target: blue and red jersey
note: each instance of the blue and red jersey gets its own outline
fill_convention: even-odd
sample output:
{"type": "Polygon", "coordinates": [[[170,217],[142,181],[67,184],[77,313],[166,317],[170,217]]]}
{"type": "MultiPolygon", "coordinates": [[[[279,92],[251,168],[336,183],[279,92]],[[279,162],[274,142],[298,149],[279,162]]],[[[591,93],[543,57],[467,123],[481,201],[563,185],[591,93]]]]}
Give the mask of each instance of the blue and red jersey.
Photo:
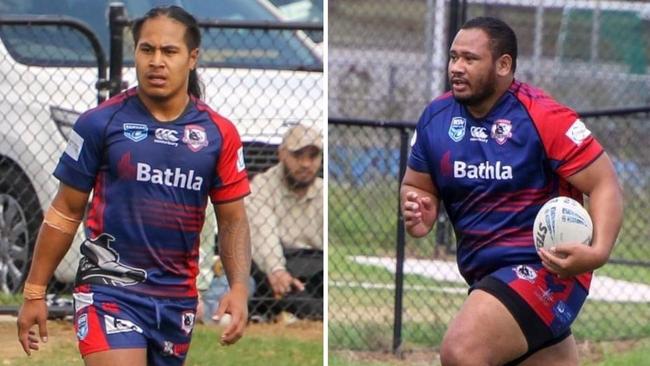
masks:
{"type": "Polygon", "coordinates": [[[216,204],[240,199],[250,192],[243,156],[243,148],[238,132],[232,123],[212,110],[201,101],[192,97],[186,109],[176,120],[162,123],[156,120],[140,100],[134,87],[80,116],[74,127],[69,143],[53,174],[63,183],[85,192],[94,191],[85,222],[88,237],[81,246],[82,258],[77,275],[77,284],[99,284],[115,286],[150,295],[172,297],[196,297],[195,279],[198,272],[199,243],[208,197],[216,204]]]}
{"type": "MultiPolygon", "coordinates": [[[[458,249],[457,261],[462,275],[470,285],[490,273],[505,266],[541,262],[534,244],[532,232],[535,216],[545,201],[558,196],[568,196],[582,202],[582,193],[568,183],[567,178],[587,167],[603,153],[603,149],[574,111],[560,104],[539,90],[521,82],[515,81],[484,118],[474,118],[463,105],[459,103],[448,93],[433,101],[424,111],[417,125],[408,162],[410,168],[419,172],[429,173],[454,227],[458,249]]],[[[588,290],[591,274],[577,276],[581,284],[588,290]]]]}

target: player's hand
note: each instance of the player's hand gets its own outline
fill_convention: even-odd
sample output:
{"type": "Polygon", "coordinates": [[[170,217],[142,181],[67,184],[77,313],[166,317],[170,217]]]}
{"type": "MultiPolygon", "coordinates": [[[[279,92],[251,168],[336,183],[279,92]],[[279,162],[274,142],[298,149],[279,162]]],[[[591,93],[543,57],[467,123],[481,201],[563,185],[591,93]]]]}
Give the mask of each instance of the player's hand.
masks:
{"type": "Polygon", "coordinates": [[[197,301],[196,317],[198,323],[203,323],[203,319],[205,310],[204,311],[205,307],[203,303],[203,298],[199,291],[197,301]]]}
{"type": "Polygon", "coordinates": [[[236,343],[243,335],[248,319],[248,290],[245,285],[239,284],[235,284],[221,299],[219,306],[212,319],[218,322],[227,312],[231,317],[231,322],[226,327],[221,336],[220,343],[223,345],[230,345],[236,343]]]}
{"type": "Polygon", "coordinates": [[[288,271],[284,270],[279,270],[272,273],[268,276],[269,282],[272,288],[275,298],[278,299],[289,293],[294,289],[298,291],[304,291],[305,287],[303,283],[298,279],[293,277],[288,271]]]}
{"type": "Polygon", "coordinates": [[[430,197],[421,197],[415,192],[412,191],[407,193],[405,197],[406,199],[403,205],[403,215],[406,229],[413,237],[422,237],[429,233],[434,224],[436,216],[436,210],[430,197]]]}
{"type": "Polygon", "coordinates": [[[557,245],[549,250],[542,248],[537,251],[545,268],[556,274],[561,278],[566,278],[592,271],[600,267],[606,262],[607,258],[597,251],[594,247],[576,243],[557,245]]]}
{"type": "Polygon", "coordinates": [[[27,355],[31,355],[31,350],[39,350],[39,337],[42,342],[46,343],[48,338],[47,325],[47,317],[48,311],[46,303],[44,299],[37,300],[25,300],[19,311],[17,322],[18,340],[27,355]],[[37,336],[35,331],[31,329],[33,325],[38,325],[39,336],[37,336]]]}

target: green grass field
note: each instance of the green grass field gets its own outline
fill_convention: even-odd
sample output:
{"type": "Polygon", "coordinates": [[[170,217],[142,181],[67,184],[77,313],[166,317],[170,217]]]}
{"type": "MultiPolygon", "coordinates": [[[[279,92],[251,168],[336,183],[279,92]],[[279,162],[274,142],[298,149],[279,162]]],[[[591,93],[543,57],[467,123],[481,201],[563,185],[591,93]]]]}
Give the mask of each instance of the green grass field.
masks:
{"type": "MultiPolygon", "coordinates": [[[[581,365],[588,366],[629,366],[646,365],[648,361],[648,356],[650,353],[650,339],[645,339],[634,342],[620,343],[601,343],[588,345],[586,344],[579,344],[581,365]]],[[[343,351],[344,352],[329,352],[329,366],[413,366],[438,365],[437,356],[434,352],[423,354],[404,355],[401,359],[386,353],[359,353],[343,351]]]]}
{"type": "MultiPolygon", "coordinates": [[[[223,347],[218,344],[220,328],[199,325],[195,330],[186,365],[190,366],[209,365],[228,365],[257,366],[261,364],[268,366],[321,366],[323,362],[322,322],[300,322],[292,325],[275,324],[265,325],[253,325],[248,328],[245,337],[233,346],[223,347]]],[[[49,322],[50,341],[41,351],[35,352],[30,358],[24,355],[15,338],[15,323],[3,322],[0,325],[0,365],[15,365],[68,366],[83,365],[76,346],[76,341],[71,324],[66,322],[49,322]]]]}

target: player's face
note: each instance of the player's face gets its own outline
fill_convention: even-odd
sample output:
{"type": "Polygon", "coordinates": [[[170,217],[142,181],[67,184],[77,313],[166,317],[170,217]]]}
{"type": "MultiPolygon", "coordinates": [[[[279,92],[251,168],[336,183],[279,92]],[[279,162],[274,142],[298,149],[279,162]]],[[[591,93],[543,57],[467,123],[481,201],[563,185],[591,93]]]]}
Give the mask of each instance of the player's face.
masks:
{"type": "Polygon", "coordinates": [[[488,99],[496,92],[497,78],[496,66],[490,48],[488,35],[480,29],[463,29],[458,32],[452,44],[450,51],[450,58],[448,68],[448,75],[453,95],[458,102],[471,106],[478,105],[488,99]]]}
{"type": "Polygon", "coordinates": [[[135,49],[135,60],[139,91],[149,98],[159,101],[166,101],[176,97],[187,95],[189,73],[196,65],[198,54],[198,49],[189,51],[184,39],[186,28],[183,24],[165,16],[160,16],[149,20],[143,24],[138,42],[135,49]]]}
{"type": "Polygon", "coordinates": [[[287,180],[290,186],[297,188],[302,188],[310,185],[315,179],[320,168],[322,159],[322,154],[321,150],[314,146],[308,146],[296,151],[289,151],[283,148],[280,149],[279,157],[285,168],[285,172],[287,180]]]}

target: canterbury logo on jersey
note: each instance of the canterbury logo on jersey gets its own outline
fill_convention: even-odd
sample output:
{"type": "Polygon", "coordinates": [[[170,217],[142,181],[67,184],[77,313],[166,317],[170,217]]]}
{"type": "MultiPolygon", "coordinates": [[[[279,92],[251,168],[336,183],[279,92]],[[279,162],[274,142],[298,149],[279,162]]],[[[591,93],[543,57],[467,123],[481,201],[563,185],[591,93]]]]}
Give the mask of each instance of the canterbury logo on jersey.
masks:
{"type": "Polygon", "coordinates": [[[157,143],[165,144],[173,146],[177,146],[179,139],[178,134],[179,132],[171,129],[157,128],[155,131],[155,138],[154,142],[157,143]]]}
{"type": "Polygon", "coordinates": [[[454,177],[457,178],[482,179],[503,180],[509,180],[513,178],[512,167],[508,165],[504,165],[498,160],[494,165],[488,161],[475,165],[460,161],[454,161],[454,177]]]}
{"type": "Polygon", "coordinates": [[[189,170],[189,172],[185,173],[179,168],[175,168],[174,170],[168,168],[163,170],[153,168],[149,165],[145,163],[137,163],[137,181],[148,182],[173,187],[177,187],[197,191],[201,189],[203,178],[199,176],[195,176],[195,170],[189,170]]]}

